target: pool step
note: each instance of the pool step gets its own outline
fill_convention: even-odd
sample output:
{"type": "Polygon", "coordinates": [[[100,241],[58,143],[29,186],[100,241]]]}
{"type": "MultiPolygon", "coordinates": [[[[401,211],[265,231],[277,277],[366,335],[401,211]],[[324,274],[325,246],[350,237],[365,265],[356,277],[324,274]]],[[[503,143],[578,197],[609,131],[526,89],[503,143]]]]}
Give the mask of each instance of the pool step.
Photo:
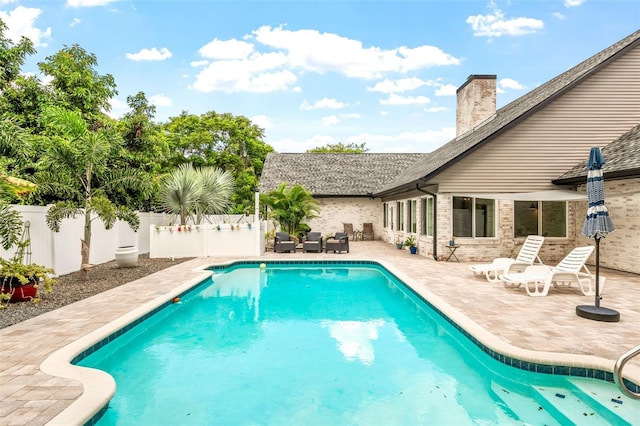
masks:
{"type": "Polygon", "coordinates": [[[635,400],[623,394],[621,390],[615,384],[602,381],[597,381],[576,377],[568,380],[583,393],[586,400],[590,400],[591,406],[598,406],[611,412],[617,416],[615,425],[640,425],[640,400],[635,400]]]}
{"type": "Polygon", "coordinates": [[[513,388],[507,389],[496,382],[492,382],[491,387],[493,391],[509,408],[518,418],[518,419],[526,424],[535,425],[560,425],[563,423],[560,420],[556,419],[534,398],[519,393],[513,390],[513,388]]]}
{"type": "Polygon", "coordinates": [[[606,426],[611,425],[611,421],[603,416],[605,410],[595,404],[590,404],[590,401],[577,388],[575,392],[564,388],[545,386],[533,386],[533,388],[541,398],[541,404],[551,410],[555,410],[563,415],[572,423],[578,425],[599,425],[606,426]]]}

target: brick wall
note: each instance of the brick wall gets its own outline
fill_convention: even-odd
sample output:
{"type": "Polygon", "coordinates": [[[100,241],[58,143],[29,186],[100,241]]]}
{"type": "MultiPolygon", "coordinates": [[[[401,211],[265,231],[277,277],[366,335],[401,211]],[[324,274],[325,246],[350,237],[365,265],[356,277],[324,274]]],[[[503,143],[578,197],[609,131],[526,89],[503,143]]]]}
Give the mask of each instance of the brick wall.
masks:
{"type": "MultiPolygon", "coordinates": [[[[640,178],[611,181],[605,180],[605,205],[609,211],[616,230],[600,241],[600,266],[640,274],[640,178]],[[626,194],[619,196],[615,194],[626,194]]],[[[595,245],[595,240],[586,238],[582,234],[583,222],[587,207],[587,201],[579,203],[579,211],[575,225],[576,245],[595,245]]],[[[585,190],[584,186],[580,189],[585,190]]]]}
{"type": "Polygon", "coordinates": [[[317,199],[320,207],[320,216],[308,222],[312,230],[320,232],[324,235],[337,232],[343,232],[343,223],[349,223],[353,224],[354,230],[362,230],[363,223],[373,223],[375,239],[381,239],[383,234],[382,229],[382,202],[378,199],[371,200],[364,197],[346,197],[342,198],[323,198],[317,199]]]}

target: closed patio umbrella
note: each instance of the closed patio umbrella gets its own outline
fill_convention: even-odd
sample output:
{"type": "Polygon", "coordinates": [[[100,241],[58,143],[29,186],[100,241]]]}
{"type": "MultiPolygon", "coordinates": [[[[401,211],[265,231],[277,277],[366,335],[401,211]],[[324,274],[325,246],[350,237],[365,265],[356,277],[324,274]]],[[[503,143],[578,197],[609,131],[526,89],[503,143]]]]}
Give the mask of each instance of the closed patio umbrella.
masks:
{"type": "Polygon", "coordinates": [[[607,234],[615,230],[615,228],[608,211],[604,203],[604,184],[602,167],[604,163],[599,147],[593,147],[590,152],[588,162],[587,187],[588,207],[582,233],[587,237],[595,239],[596,244],[595,303],[594,305],[580,305],[576,307],[576,315],[593,320],[612,322],[619,321],[620,316],[617,311],[600,306],[600,302],[599,249],[600,240],[608,235],[607,234]]]}

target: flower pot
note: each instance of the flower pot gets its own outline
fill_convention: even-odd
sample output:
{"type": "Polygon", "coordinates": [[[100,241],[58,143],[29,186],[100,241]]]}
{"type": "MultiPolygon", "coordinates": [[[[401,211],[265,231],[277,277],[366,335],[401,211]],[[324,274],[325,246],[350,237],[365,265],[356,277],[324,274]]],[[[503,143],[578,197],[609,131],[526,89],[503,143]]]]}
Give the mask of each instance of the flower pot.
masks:
{"type": "Polygon", "coordinates": [[[38,297],[38,290],[35,282],[31,282],[23,285],[18,283],[14,284],[10,284],[7,282],[2,286],[1,291],[3,294],[7,294],[12,293],[9,301],[12,303],[30,301],[38,297]]]}
{"type": "Polygon", "coordinates": [[[136,267],[138,263],[138,251],[137,247],[133,246],[118,247],[115,252],[115,259],[118,267],[123,268],[132,267],[136,267]]]}
{"type": "Polygon", "coordinates": [[[399,251],[400,250],[403,248],[403,244],[401,243],[396,243],[396,247],[399,251]]]}
{"type": "Polygon", "coordinates": [[[413,246],[414,247],[409,247],[410,253],[412,254],[416,254],[417,252],[417,247],[413,246]]]}

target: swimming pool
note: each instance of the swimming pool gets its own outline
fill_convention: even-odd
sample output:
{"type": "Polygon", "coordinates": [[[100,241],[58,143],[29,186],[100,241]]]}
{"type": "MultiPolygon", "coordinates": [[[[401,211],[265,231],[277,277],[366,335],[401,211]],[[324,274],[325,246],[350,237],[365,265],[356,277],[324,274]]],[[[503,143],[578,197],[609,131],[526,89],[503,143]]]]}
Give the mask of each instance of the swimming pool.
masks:
{"type": "Polygon", "coordinates": [[[610,401],[612,410],[580,403],[591,393],[620,393],[612,384],[568,377],[536,374],[504,365],[490,357],[383,268],[375,264],[296,264],[269,264],[265,271],[256,264],[237,265],[215,273],[212,283],[204,283],[182,297],[182,303],[166,307],[78,363],[108,371],[117,381],[117,392],[98,424],[481,424],[528,422],[534,424],[564,424],[574,416],[583,416],[593,424],[625,423],[611,411],[628,406],[610,401]],[[562,406],[572,406],[572,413],[560,413],[562,406]]]}

